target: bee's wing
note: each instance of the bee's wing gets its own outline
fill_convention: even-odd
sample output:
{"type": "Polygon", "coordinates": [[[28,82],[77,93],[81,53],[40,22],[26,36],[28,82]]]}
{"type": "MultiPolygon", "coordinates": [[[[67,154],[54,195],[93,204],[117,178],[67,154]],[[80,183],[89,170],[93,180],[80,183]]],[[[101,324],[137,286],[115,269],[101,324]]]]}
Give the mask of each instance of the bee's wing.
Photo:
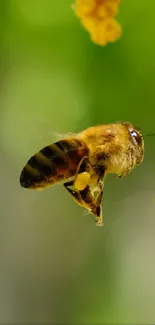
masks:
{"type": "Polygon", "coordinates": [[[72,137],[76,137],[76,133],[70,133],[62,132],[62,133],[57,131],[56,128],[54,131],[53,127],[49,121],[46,121],[42,119],[40,121],[39,117],[34,119],[24,123],[26,123],[25,127],[26,126],[30,131],[31,137],[31,142],[34,142],[36,145],[36,138],[37,140],[37,144],[38,142],[43,146],[47,143],[58,141],[65,138],[72,137]],[[44,136],[43,134],[44,131],[44,136]]]}

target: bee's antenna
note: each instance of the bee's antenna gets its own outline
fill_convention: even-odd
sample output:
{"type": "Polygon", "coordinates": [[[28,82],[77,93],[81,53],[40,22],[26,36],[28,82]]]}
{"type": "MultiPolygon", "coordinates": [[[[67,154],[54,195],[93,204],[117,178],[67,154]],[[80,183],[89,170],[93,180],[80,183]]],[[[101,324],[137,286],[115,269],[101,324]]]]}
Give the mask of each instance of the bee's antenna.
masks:
{"type": "Polygon", "coordinates": [[[155,136],[155,133],[150,133],[148,134],[143,134],[143,136],[155,136]]]}

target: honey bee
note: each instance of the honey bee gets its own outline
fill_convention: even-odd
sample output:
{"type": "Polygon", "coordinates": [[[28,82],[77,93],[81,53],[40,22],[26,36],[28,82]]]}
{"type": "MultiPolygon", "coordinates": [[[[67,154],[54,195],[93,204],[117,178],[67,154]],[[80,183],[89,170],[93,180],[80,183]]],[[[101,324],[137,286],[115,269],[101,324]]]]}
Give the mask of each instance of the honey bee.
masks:
{"type": "Polygon", "coordinates": [[[106,124],[91,127],[81,132],[74,136],[69,136],[45,147],[29,159],[22,171],[20,177],[20,183],[22,187],[32,189],[43,189],[62,181],[66,189],[70,193],[77,204],[85,208],[95,216],[96,225],[103,225],[102,206],[102,201],[105,175],[110,174],[117,174],[120,179],[126,176],[134,167],[142,162],[144,154],[144,143],[142,134],[136,126],[128,122],[120,122],[122,123],[106,124]]]}

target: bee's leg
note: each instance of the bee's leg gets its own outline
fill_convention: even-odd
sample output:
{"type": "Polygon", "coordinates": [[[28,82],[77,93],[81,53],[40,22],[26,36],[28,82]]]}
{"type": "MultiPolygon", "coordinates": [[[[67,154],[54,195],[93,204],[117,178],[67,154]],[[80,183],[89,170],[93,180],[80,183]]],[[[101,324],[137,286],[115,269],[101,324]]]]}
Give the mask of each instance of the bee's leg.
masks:
{"type": "MultiPolygon", "coordinates": [[[[96,224],[98,225],[102,225],[102,207],[100,203],[100,205],[96,205],[94,196],[92,194],[89,186],[87,186],[84,190],[80,191],[76,191],[70,188],[70,187],[74,186],[74,181],[69,181],[71,182],[64,183],[64,185],[68,192],[70,193],[77,204],[87,209],[93,214],[95,215],[96,219],[96,224]]],[[[100,201],[102,200],[100,197],[100,201]]]]}
{"type": "Polygon", "coordinates": [[[105,171],[103,167],[101,168],[98,174],[96,172],[96,184],[94,184],[94,190],[93,194],[94,198],[94,204],[96,208],[96,222],[98,225],[103,224],[102,206],[102,202],[103,194],[104,183],[105,171]]]}
{"type": "Polygon", "coordinates": [[[95,215],[96,219],[96,225],[103,225],[102,212],[102,197],[103,191],[100,190],[100,188],[99,188],[99,192],[96,200],[95,196],[91,193],[91,190],[89,186],[87,186],[84,190],[80,191],[80,195],[82,199],[84,204],[82,205],[84,206],[93,214],[95,215]]]}
{"type": "Polygon", "coordinates": [[[104,185],[100,184],[97,199],[96,197],[96,201],[95,203],[98,208],[97,209],[96,222],[98,225],[103,224],[103,219],[102,210],[102,206],[103,190],[103,186],[104,185]]]}
{"type": "Polygon", "coordinates": [[[95,208],[94,212],[93,212],[96,218],[96,220],[95,221],[97,226],[103,226],[104,225],[103,220],[102,209],[102,205],[100,204],[99,206],[95,206],[95,208]]]}
{"type": "Polygon", "coordinates": [[[89,160],[87,156],[84,156],[79,163],[78,167],[77,168],[76,175],[85,171],[89,169],[90,167],[89,160]]]}
{"type": "Polygon", "coordinates": [[[75,200],[78,205],[83,206],[83,202],[80,195],[79,191],[76,191],[70,188],[70,187],[74,186],[74,180],[69,182],[64,183],[64,186],[67,190],[72,196],[74,200],[75,200]]]}
{"type": "Polygon", "coordinates": [[[80,162],[78,166],[77,171],[75,176],[74,185],[75,188],[80,191],[85,189],[88,184],[89,184],[91,176],[90,173],[90,166],[88,157],[83,157],[80,162]]]}
{"type": "Polygon", "coordinates": [[[101,183],[98,187],[98,189],[95,201],[97,206],[101,204],[103,196],[103,186],[101,183]]]}
{"type": "Polygon", "coordinates": [[[123,173],[117,176],[119,177],[116,178],[121,179],[122,179],[127,175],[123,173]]]}
{"type": "Polygon", "coordinates": [[[132,168],[128,168],[128,170],[123,171],[121,175],[120,173],[118,176],[119,179],[121,179],[128,175],[132,168]]]}
{"type": "Polygon", "coordinates": [[[103,181],[102,179],[104,175],[99,175],[96,179],[96,184],[94,184],[97,189],[97,195],[94,195],[94,193],[92,193],[91,186],[87,185],[86,185],[84,189],[79,191],[80,190],[76,190],[69,188],[75,186],[75,181],[73,180],[69,182],[64,183],[64,185],[67,190],[72,196],[74,200],[75,200],[77,204],[88,209],[91,213],[95,215],[96,219],[96,224],[99,225],[103,225],[102,208],[103,185],[103,181]]]}

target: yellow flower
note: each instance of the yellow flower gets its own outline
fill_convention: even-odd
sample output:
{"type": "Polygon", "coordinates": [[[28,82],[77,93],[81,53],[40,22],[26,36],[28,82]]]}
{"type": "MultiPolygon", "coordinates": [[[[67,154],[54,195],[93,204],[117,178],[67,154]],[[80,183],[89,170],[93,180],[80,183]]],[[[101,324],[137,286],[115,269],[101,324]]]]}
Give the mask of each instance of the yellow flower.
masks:
{"type": "Polygon", "coordinates": [[[107,43],[116,41],[121,35],[121,27],[119,23],[114,19],[118,12],[118,7],[121,0],[76,0],[74,7],[75,12],[77,16],[81,21],[82,24],[89,33],[92,40],[95,43],[102,46],[106,45],[107,43]]]}

